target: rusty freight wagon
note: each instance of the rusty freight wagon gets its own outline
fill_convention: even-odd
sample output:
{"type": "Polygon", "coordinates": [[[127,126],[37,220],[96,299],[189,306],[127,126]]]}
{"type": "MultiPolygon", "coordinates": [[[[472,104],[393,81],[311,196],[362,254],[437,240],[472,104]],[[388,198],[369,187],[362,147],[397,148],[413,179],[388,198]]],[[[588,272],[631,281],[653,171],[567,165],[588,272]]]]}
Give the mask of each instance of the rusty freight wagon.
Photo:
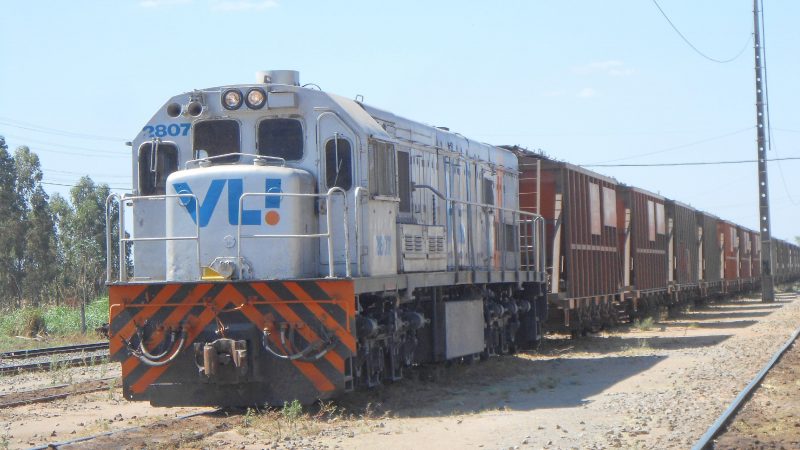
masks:
{"type": "Polygon", "coordinates": [[[753,275],[753,260],[752,245],[754,232],[747,228],[741,226],[737,226],[739,238],[738,242],[739,246],[739,276],[742,290],[750,290],[754,288],[755,282],[753,275]]]}
{"type": "Polygon", "coordinates": [[[738,292],[741,288],[740,275],[740,260],[739,231],[737,225],[727,221],[721,220],[718,223],[718,232],[722,246],[723,252],[723,292],[728,293],[738,292]]]}
{"type": "Polygon", "coordinates": [[[752,254],[751,265],[752,277],[755,279],[756,287],[760,287],[761,267],[761,247],[760,234],[756,231],[752,231],[751,248],[751,256],[752,254]]]}
{"type": "Polygon", "coordinates": [[[800,272],[800,247],[785,241],[773,239],[773,249],[774,257],[773,272],[776,283],[785,283],[798,280],[800,272]]]}
{"type": "Polygon", "coordinates": [[[547,267],[551,278],[548,297],[551,305],[551,320],[556,320],[574,334],[598,328],[605,324],[628,316],[621,302],[626,281],[623,274],[622,247],[624,240],[625,214],[617,191],[618,183],[613,179],[567,163],[550,160],[544,157],[515,148],[520,160],[520,209],[542,215],[546,222],[547,267]]]}
{"type": "Polygon", "coordinates": [[[668,295],[668,272],[667,268],[668,254],[668,242],[666,220],[665,198],[638,188],[624,186],[620,191],[624,200],[625,214],[630,216],[630,227],[626,232],[630,237],[626,242],[624,249],[625,256],[624,269],[629,275],[631,289],[628,295],[633,299],[634,309],[645,310],[666,302],[668,295]]]}
{"type": "Polygon", "coordinates": [[[679,303],[685,299],[696,298],[699,294],[700,282],[702,278],[702,270],[701,266],[702,254],[701,246],[702,240],[702,228],[697,219],[697,211],[689,206],[674,200],[667,200],[666,204],[668,239],[668,274],[670,303],[679,303]]]}
{"type": "Polygon", "coordinates": [[[701,296],[706,297],[723,292],[723,281],[724,277],[722,261],[724,260],[722,245],[723,239],[718,230],[720,219],[717,217],[702,211],[697,211],[697,218],[698,226],[702,229],[701,260],[701,274],[700,288],[701,296]]]}

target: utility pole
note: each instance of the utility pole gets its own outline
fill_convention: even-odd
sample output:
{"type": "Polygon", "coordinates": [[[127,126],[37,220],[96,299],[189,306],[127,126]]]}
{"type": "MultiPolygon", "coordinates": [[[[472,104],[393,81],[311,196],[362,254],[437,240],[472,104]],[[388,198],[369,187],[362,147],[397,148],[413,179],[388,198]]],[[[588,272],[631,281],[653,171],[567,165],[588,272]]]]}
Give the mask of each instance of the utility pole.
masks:
{"type": "Polygon", "coordinates": [[[759,8],[759,0],[753,0],[754,26],[754,45],[755,67],[757,119],[757,143],[759,194],[759,211],[761,254],[761,276],[762,302],[774,302],[774,295],[773,268],[770,223],[768,183],[767,170],[767,141],[766,130],[768,121],[764,99],[764,89],[765,85],[764,72],[764,53],[761,41],[761,12],[759,8]]]}

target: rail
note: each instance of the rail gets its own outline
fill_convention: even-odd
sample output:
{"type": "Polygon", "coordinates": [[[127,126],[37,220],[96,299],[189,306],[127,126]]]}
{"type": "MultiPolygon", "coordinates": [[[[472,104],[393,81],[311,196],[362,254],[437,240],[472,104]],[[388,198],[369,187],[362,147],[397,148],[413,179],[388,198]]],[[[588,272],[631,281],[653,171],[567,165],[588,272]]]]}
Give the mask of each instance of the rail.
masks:
{"type": "Polygon", "coordinates": [[[800,328],[798,328],[768,362],[736,397],[731,404],[717,419],[693,446],[691,450],[703,450],[713,448],[713,441],[724,429],[729,423],[751,395],[754,390],[759,386],[767,374],[787,351],[797,339],[800,334],[800,328]]]}
{"type": "MultiPolygon", "coordinates": [[[[543,245],[545,241],[545,230],[543,217],[537,214],[515,209],[457,199],[448,198],[437,189],[429,185],[423,184],[412,184],[412,190],[421,189],[426,189],[447,203],[467,206],[467,233],[471,235],[467,239],[469,250],[469,256],[472,267],[476,267],[475,260],[475,250],[471,236],[472,230],[472,216],[471,207],[483,208],[484,214],[488,215],[489,210],[497,211],[511,214],[515,230],[518,230],[516,242],[519,250],[520,258],[518,270],[545,272],[545,254],[543,245]]],[[[453,245],[454,263],[458,266],[458,241],[456,222],[456,207],[449,207],[448,212],[452,226],[446,231],[452,234],[451,238],[453,245]]],[[[502,226],[500,234],[501,243],[496,244],[503,248],[502,254],[510,253],[505,246],[506,240],[506,229],[502,226]]],[[[504,255],[501,259],[501,269],[506,270],[504,255]]],[[[507,224],[500,219],[499,224],[507,224]]]]}
{"type": "MultiPolygon", "coordinates": [[[[199,220],[195,220],[195,236],[187,236],[141,237],[143,238],[128,237],[125,228],[125,206],[138,200],[157,201],[161,200],[165,201],[169,198],[186,198],[198,205],[197,197],[190,193],[185,193],[145,196],[130,196],[120,197],[117,193],[113,193],[106,198],[106,233],[107,255],[111,255],[112,241],[112,230],[110,217],[112,201],[116,200],[119,207],[118,211],[119,257],[118,282],[124,282],[128,280],[126,265],[127,259],[127,243],[190,240],[195,241],[196,257],[199,265],[200,257],[200,244],[199,240],[200,232],[199,220]]],[[[113,259],[107,256],[107,272],[106,281],[111,282],[113,270],[113,259]]]]}
{"type": "MultiPolygon", "coordinates": [[[[239,212],[237,230],[237,261],[241,261],[241,245],[242,239],[275,238],[288,238],[292,239],[313,238],[326,238],[329,270],[328,278],[335,278],[335,271],[334,252],[332,228],[332,205],[331,201],[334,195],[338,194],[342,196],[344,211],[343,215],[344,219],[345,273],[347,278],[351,277],[350,249],[349,240],[349,226],[347,200],[346,192],[338,187],[332,187],[324,194],[284,193],[280,192],[248,193],[242,194],[239,199],[239,212]],[[258,234],[242,235],[242,218],[244,207],[244,201],[245,197],[275,197],[326,198],[326,228],[325,233],[297,234],[258,234]]],[[[243,269],[242,264],[238,264],[239,278],[242,278],[243,269]]]]}

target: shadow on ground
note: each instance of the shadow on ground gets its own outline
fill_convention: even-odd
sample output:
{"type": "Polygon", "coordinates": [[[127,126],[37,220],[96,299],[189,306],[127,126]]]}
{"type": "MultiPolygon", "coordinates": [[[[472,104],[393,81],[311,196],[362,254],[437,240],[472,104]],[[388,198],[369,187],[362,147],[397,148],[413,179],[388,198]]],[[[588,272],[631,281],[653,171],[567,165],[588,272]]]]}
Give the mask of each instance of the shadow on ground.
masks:
{"type": "Polygon", "coordinates": [[[494,358],[482,363],[449,367],[430,380],[424,369],[417,369],[417,379],[409,379],[371,391],[359,392],[338,400],[337,405],[356,414],[368,410],[378,414],[390,413],[398,417],[418,417],[443,416],[491,410],[529,410],[545,408],[563,408],[579,406],[590,401],[591,397],[653,366],[666,357],[656,355],[634,356],[617,356],[604,358],[532,359],[525,355],[494,358]]]}
{"type": "Polygon", "coordinates": [[[684,327],[688,329],[696,328],[703,329],[725,329],[746,328],[759,322],[756,320],[734,320],[736,321],[716,322],[703,322],[681,321],[673,321],[665,322],[665,325],[670,328],[679,328],[684,327]]]}

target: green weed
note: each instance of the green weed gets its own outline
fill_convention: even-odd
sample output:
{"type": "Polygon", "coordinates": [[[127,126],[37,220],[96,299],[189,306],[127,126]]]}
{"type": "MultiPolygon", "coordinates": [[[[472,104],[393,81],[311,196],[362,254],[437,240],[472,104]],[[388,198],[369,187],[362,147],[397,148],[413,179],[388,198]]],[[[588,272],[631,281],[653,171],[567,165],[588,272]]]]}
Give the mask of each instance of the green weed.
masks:
{"type": "Polygon", "coordinates": [[[654,319],[651,317],[647,317],[641,320],[635,319],[633,327],[640,331],[648,331],[652,329],[654,324],[654,319]]]}

